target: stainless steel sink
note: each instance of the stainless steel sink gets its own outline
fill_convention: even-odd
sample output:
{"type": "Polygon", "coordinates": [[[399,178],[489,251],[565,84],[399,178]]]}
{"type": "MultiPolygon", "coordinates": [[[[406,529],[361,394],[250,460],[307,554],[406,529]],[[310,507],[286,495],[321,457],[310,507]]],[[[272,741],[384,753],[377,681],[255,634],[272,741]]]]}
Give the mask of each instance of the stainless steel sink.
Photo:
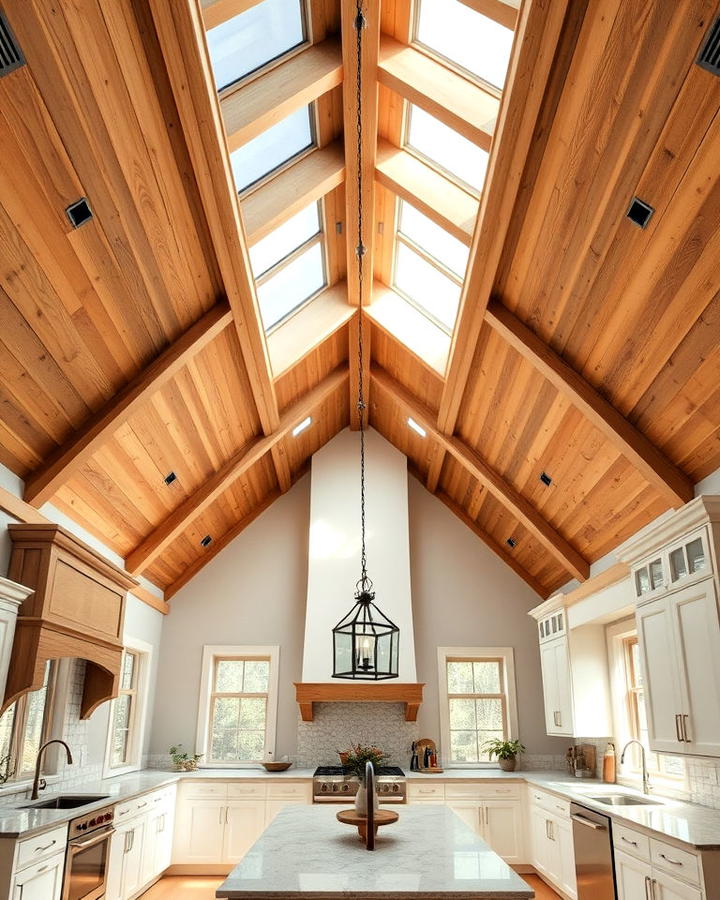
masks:
{"type": "Polygon", "coordinates": [[[109,799],[109,795],[75,794],[70,794],[66,795],[59,795],[40,802],[36,801],[22,806],[19,808],[50,809],[72,809],[104,800],[109,799]]]}
{"type": "Polygon", "coordinates": [[[657,805],[663,805],[660,801],[653,800],[646,797],[641,797],[633,795],[619,794],[605,794],[607,795],[588,796],[588,799],[608,805],[615,806],[657,805]]]}

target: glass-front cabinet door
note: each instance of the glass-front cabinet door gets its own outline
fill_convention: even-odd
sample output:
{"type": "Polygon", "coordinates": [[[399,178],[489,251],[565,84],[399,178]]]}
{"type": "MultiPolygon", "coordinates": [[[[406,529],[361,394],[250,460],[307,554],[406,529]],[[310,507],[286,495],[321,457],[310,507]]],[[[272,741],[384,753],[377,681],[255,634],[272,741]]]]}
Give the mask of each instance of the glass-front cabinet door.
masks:
{"type": "Polygon", "coordinates": [[[704,577],[710,573],[710,563],[706,530],[704,528],[686,537],[681,541],[671,545],[668,551],[668,564],[670,583],[673,587],[684,580],[693,580],[704,577]]]}
{"type": "Polygon", "coordinates": [[[634,578],[636,597],[645,599],[667,586],[666,570],[667,564],[666,559],[663,555],[659,555],[645,564],[636,568],[634,574],[634,578]]]}

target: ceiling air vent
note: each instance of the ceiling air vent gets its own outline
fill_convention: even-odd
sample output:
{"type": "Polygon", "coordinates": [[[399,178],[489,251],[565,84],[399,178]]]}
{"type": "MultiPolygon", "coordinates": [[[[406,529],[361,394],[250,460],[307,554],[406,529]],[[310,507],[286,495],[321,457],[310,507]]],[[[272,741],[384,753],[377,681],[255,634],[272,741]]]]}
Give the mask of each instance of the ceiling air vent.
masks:
{"type": "Polygon", "coordinates": [[[1,9],[0,12],[0,78],[25,64],[25,59],[6,18],[1,9]]]}
{"type": "Polygon", "coordinates": [[[697,59],[698,65],[716,75],[720,76],[720,17],[718,17],[711,28],[703,47],[697,59]]]}

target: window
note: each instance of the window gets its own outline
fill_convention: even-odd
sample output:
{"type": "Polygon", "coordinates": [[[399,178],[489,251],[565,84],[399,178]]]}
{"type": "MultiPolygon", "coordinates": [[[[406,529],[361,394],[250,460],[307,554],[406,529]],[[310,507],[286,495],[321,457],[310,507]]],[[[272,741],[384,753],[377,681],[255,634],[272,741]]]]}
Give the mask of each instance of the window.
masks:
{"type": "Polygon", "coordinates": [[[448,333],[452,331],[457,316],[463,277],[468,257],[468,248],[429,219],[404,201],[400,199],[396,243],[394,274],[394,285],[397,291],[448,333]]]}
{"type": "Polygon", "coordinates": [[[118,695],[111,703],[106,753],[105,776],[114,775],[135,771],[141,767],[149,688],[152,645],[134,638],[128,638],[123,652],[118,695]]]}
{"type": "Polygon", "coordinates": [[[207,41],[218,90],[222,90],[285,54],[305,41],[302,6],[299,0],[265,0],[206,32],[207,41]]]}
{"type": "Polygon", "coordinates": [[[504,86],[514,35],[513,31],[472,9],[459,0],[421,0],[416,21],[415,40],[465,72],[499,89],[504,86]]]}
{"type": "Polygon", "coordinates": [[[55,681],[55,666],[53,662],[47,662],[43,686],[38,690],[23,695],[8,708],[0,718],[0,771],[4,774],[9,773],[8,781],[18,781],[33,777],[38,748],[49,738],[51,720],[50,712],[55,681]]]}
{"type": "Polygon", "coordinates": [[[284,223],[254,246],[250,252],[251,263],[256,282],[258,299],[264,326],[266,332],[284,320],[320,291],[326,284],[326,277],[319,203],[313,203],[284,223]]]}
{"type": "Polygon", "coordinates": [[[440,169],[475,195],[479,195],[484,183],[489,157],[488,152],[478,146],[419,107],[407,103],[408,112],[407,135],[406,146],[435,167],[440,169]]]}
{"type": "MultiPolygon", "coordinates": [[[[684,761],[679,757],[651,752],[650,748],[640,653],[635,622],[631,619],[607,627],[607,634],[610,665],[612,702],[615,730],[619,745],[617,749],[618,755],[629,740],[636,739],[645,747],[648,770],[655,779],[663,780],[668,789],[683,790],[686,772],[684,761]]],[[[641,752],[634,744],[628,751],[625,764],[619,772],[619,776],[639,781],[641,775],[641,752]]]]}
{"type": "Polygon", "coordinates": [[[220,767],[259,762],[274,752],[277,700],[278,647],[206,647],[203,654],[203,667],[198,728],[198,752],[203,753],[202,765],[220,767]]]}
{"type": "Polygon", "coordinates": [[[237,192],[241,193],[257,183],[314,145],[311,111],[311,105],[299,109],[230,154],[230,160],[237,192]]]}
{"type": "Polygon", "coordinates": [[[510,740],[518,737],[514,677],[514,656],[512,648],[438,648],[441,706],[442,758],[447,765],[489,765],[490,761],[484,745],[487,740],[510,740]]]}

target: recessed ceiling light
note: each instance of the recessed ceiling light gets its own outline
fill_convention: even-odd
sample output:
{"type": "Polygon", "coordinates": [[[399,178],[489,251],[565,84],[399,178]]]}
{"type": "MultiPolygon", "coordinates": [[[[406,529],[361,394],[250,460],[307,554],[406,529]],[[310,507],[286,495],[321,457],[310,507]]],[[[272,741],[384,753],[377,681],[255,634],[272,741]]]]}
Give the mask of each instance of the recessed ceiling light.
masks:
{"type": "Polygon", "coordinates": [[[207,547],[211,544],[213,539],[210,535],[205,535],[200,541],[201,546],[206,547],[207,547]]]}
{"type": "Polygon", "coordinates": [[[415,421],[412,417],[408,417],[407,422],[408,426],[424,439],[428,435],[425,429],[415,421]]]}
{"type": "Polygon", "coordinates": [[[295,437],[310,426],[312,422],[312,417],[308,416],[292,429],[292,436],[295,437]]]}
{"type": "Polygon", "coordinates": [[[517,541],[514,537],[509,537],[506,542],[507,544],[511,549],[516,547],[517,543],[517,541]]]}
{"type": "Polygon", "coordinates": [[[647,225],[654,211],[654,208],[637,197],[634,197],[626,214],[627,218],[639,227],[644,229],[647,225]]]}
{"type": "Polygon", "coordinates": [[[544,471],[542,471],[539,477],[539,479],[544,485],[549,486],[552,484],[552,478],[544,471]]]}
{"type": "Polygon", "coordinates": [[[66,213],[73,227],[77,228],[84,224],[92,219],[93,215],[87,199],[83,197],[66,208],[66,213]]]}
{"type": "Polygon", "coordinates": [[[165,484],[168,485],[172,484],[176,479],[177,481],[177,476],[175,472],[171,471],[163,479],[165,484]]]}

